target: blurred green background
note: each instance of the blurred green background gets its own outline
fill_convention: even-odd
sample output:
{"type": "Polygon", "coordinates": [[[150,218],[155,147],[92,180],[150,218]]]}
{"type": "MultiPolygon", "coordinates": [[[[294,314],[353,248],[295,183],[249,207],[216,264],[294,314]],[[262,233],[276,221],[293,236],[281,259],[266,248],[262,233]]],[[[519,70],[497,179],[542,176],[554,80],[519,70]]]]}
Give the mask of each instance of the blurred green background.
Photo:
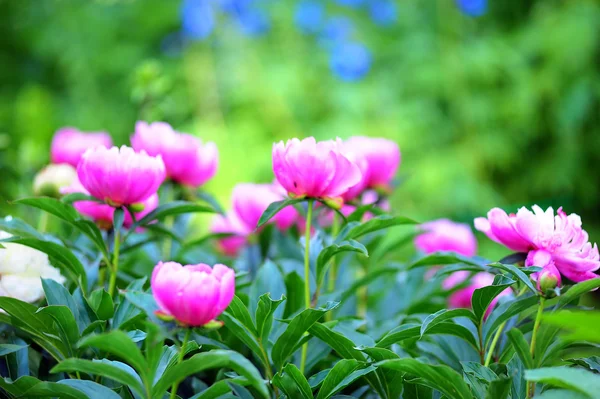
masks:
{"type": "MultiPolygon", "coordinates": [[[[276,141],[313,135],[321,139],[359,135],[385,136],[398,142],[403,155],[399,175],[403,181],[391,201],[395,212],[422,220],[443,217],[469,222],[495,205],[514,211],[521,205],[565,206],[566,211],[579,213],[594,242],[600,235],[599,189],[600,133],[600,4],[595,1],[512,0],[489,2],[478,17],[464,11],[473,1],[397,1],[394,22],[384,26],[374,23],[368,9],[323,1],[326,17],[345,16],[355,25],[351,40],[364,44],[372,56],[367,75],[350,82],[332,73],[329,64],[330,52],[315,35],[304,35],[295,24],[296,1],[264,0],[259,6],[269,20],[269,30],[261,35],[246,35],[224,14],[217,14],[213,31],[203,40],[193,40],[183,34],[181,1],[151,0],[0,0],[0,153],[2,214],[20,212],[8,206],[6,200],[31,194],[32,176],[49,161],[49,144],[54,131],[63,126],[110,131],[116,144],[127,144],[136,120],[164,120],[181,130],[218,143],[221,160],[218,175],[205,187],[225,203],[235,182],[271,180],[271,145],[276,141]]],[[[493,257],[506,251],[493,244],[484,253],[493,257]]]]}

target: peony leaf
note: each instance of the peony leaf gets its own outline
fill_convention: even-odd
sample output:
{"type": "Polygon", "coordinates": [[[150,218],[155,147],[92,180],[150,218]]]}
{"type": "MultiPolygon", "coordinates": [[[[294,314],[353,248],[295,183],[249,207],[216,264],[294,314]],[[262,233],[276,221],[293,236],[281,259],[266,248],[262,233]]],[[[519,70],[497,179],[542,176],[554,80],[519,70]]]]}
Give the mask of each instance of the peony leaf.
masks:
{"type": "Polygon", "coordinates": [[[327,399],[343,389],[358,379],[374,371],[376,367],[365,362],[360,362],[354,359],[342,359],[330,370],[323,382],[316,399],[327,399]]]}
{"type": "Polygon", "coordinates": [[[344,240],[349,240],[356,239],[364,235],[392,227],[403,225],[413,225],[419,223],[407,217],[400,216],[380,215],[369,220],[363,223],[356,224],[352,222],[347,225],[348,229],[344,228],[338,237],[337,242],[344,240]]]}
{"type": "Polygon", "coordinates": [[[507,288],[514,284],[516,281],[498,275],[494,281],[493,285],[480,288],[475,290],[472,297],[472,303],[473,311],[476,317],[476,319],[482,321],[487,310],[496,297],[507,288]]]}
{"type": "Polygon", "coordinates": [[[566,389],[585,395],[590,398],[597,398],[600,391],[600,376],[587,370],[565,367],[552,367],[525,371],[525,378],[527,381],[540,382],[553,386],[566,389]]]}
{"type": "Polygon", "coordinates": [[[507,334],[508,338],[514,349],[517,355],[527,369],[530,369],[534,367],[534,362],[532,357],[530,353],[529,346],[527,342],[524,337],[523,333],[517,328],[512,328],[507,334]]]}
{"type": "Polygon", "coordinates": [[[471,310],[465,309],[443,309],[428,316],[423,322],[421,326],[420,333],[421,337],[425,334],[432,328],[436,325],[447,320],[457,317],[466,317],[475,322],[476,322],[475,316],[471,310]]]}
{"type": "Polygon", "coordinates": [[[330,260],[339,253],[350,252],[362,253],[363,255],[368,256],[368,252],[364,245],[354,240],[345,241],[331,245],[322,249],[318,256],[316,263],[317,286],[320,287],[327,272],[330,260]]]}
{"type": "Polygon", "coordinates": [[[305,377],[295,365],[291,363],[289,363],[278,373],[273,378],[273,385],[277,386],[285,393],[288,398],[309,399],[313,399],[312,389],[305,377]]]}
{"type": "Polygon", "coordinates": [[[295,199],[287,199],[271,203],[263,213],[260,218],[256,227],[256,229],[260,228],[276,215],[280,211],[286,207],[292,205],[297,204],[301,202],[308,201],[304,198],[299,198],[295,199]]]}
{"type": "Polygon", "coordinates": [[[130,230],[133,231],[138,227],[145,226],[152,222],[163,219],[168,216],[190,213],[218,213],[215,209],[209,206],[193,202],[179,201],[174,201],[161,205],[133,224],[130,230]]]}
{"type": "Polygon", "coordinates": [[[270,297],[270,293],[266,293],[260,296],[255,315],[257,337],[266,343],[273,325],[273,317],[276,310],[286,298],[283,294],[279,300],[274,300],[270,297]]]}

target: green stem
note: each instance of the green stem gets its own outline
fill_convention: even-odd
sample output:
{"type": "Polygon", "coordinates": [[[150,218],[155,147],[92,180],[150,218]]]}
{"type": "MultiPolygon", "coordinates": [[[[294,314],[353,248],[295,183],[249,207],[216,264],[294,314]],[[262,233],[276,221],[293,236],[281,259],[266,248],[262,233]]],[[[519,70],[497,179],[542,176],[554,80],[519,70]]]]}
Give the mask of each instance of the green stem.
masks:
{"type": "MultiPolygon", "coordinates": [[[[163,253],[163,260],[167,261],[171,260],[172,244],[172,240],[170,236],[166,236],[164,240],[162,249],[163,253]]],[[[165,193],[165,199],[164,197],[165,204],[172,202],[174,198],[174,183],[166,185],[165,193]]],[[[165,227],[170,231],[173,229],[174,221],[174,216],[166,216],[164,222],[165,227]]]]}
{"type": "Polygon", "coordinates": [[[485,360],[484,358],[485,354],[485,350],[483,342],[483,335],[482,328],[483,322],[482,324],[481,320],[478,326],[478,330],[479,348],[480,362],[483,366],[485,364],[485,360]]]}
{"type": "MultiPolygon", "coordinates": [[[[311,304],[310,287],[310,240],[313,206],[314,200],[310,199],[308,201],[308,206],[306,223],[305,240],[304,269],[304,290],[305,308],[309,309],[311,304]]],[[[304,373],[306,363],[308,347],[308,341],[302,347],[300,367],[300,371],[304,373]]]]}
{"type": "MultiPolygon", "coordinates": [[[[368,287],[366,284],[358,288],[357,297],[357,315],[359,319],[366,320],[367,316],[368,306],[368,287]]],[[[366,269],[363,265],[359,265],[356,274],[356,278],[358,282],[366,276],[366,269]]]]}
{"type": "Polygon", "coordinates": [[[120,239],[120,230],[116,230],[115,233],[113,255],[112,268],[109,283],[109,289],[108,293],[112,298],[116,287],[116,283],[119,264],[120,239]]]}
{"type": "MultiPolygon", "coordinates": [[[[186,346],[189,340],[192,328],[187,328],[186,331],[180,350],[178,358],[177,364],[181,363],[184,357],[185,349],[186,346]]],[[[170,395],[170,399],[174,399],[176,397],[176,393],[179,385],[180,384],[180,380],[176,380],[176,382],[174,382],[172,386],[170,395]]]]}
{"type": "MultiPolygon", "coordinates": [[[[335,291],[335,287],[337,278],[337,264],[334,257],[331,261],[331,264],[328,279],[328,290],[330,293],[335,291]]],[[[334,212],[333,217],[332,227],[331,234],[332,238],[335,239],[339,232],[339,220],[338,216],[336,212],[334,212]]]]}
{"type": "Polygon", "coordinates": [[[501,324],[496,332],[489,348],[488,351],[484,366],[488,367],[490,365],[493,355],[496,346],[503,331],[505,326],[506,326],[506,320],[505,322],[501,324]]]}
{"type": "Polygon", "coordinates": [[[44,233],[47,228],[48,220],[48,213],[44,212],[41,212],[38,224],[38,231],[42,233],[44,233]]]}
{"type": "MultiPolygon", "coordinates": [[[[530,353],[532,358],[535,359],[535,351],[537,334],[539,329],[544,308],[545,298],[541,295],[537,313],[533,328],[531,341],[530,348],[530,353]]],[[[529,382],[527,386],[527,398],[533,398],[535,393],[535,382],[529,382]]]]}

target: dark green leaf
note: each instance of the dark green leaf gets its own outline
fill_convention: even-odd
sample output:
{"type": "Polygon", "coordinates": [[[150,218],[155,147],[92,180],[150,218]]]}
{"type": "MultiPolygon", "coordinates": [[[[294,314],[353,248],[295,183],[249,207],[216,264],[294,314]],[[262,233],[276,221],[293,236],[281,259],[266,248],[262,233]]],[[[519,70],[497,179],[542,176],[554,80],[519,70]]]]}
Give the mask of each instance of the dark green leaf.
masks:
{"type": "MultiPolygon", "coordinates": [[[[387,394],[387,398],[395,399],[399,398],[403,390],[403,386],[402,382],[404,373],[390,369],[377,369],[376,372],[384,388],[384,392],[387,394]]],[[[362,348],[361,350],[369,356],[372,362],[378,362],[393,359],[399,359],[398,355],[390,350],[383,348],[371,347],[373,348],[362,348]]]]}
{"type": "Polygon", "coordinates": [[[275,343],[272,349],[272,357],[277,368],[281,368],[286,360],[292,355],[297,344],[305,333],[326,313],[337,307],[339,303],[329,302],[324,308],[314,309],[306,309],[293,318],[285,330],[275,343]]]}
{"type": "Polygon", "coordinates": [[[79,215],[73,207],[56,199],[47,197],[30,197],[15,200],[13,203],[18,204],[22,204],[37,208],[47,212],[69,222],[76,221],[79,217],[79,215]]]}
{"type": "Polygon", "coordinates": [[[338,392],[359,378],[375,370],[375,366],[352,359],[342,359],[332,368],[323,382],[318,394],[317,399],[327,399],[338,392]]]}
{"type": "Polygon", "coordinates": [[[534,295],[529,297],[518,297],[515,299],[500,305],[492,312],[483,325],[484,344],[486,347],[488,343],[492,338],[493,334],[500,325],[512,317],[533,306],[538,302],[538,298],[534,295]]]}
{"type": "Polygon", "coordinates": [[[438,324],[447,320],[458,317],[465,317],[475,322],[476,321],[475,316],[470,310],[466,309],[462,309],[443,309],[435,313],[430,315],[426,318],[421,326],[420,333],[421,337],[422,336],[427,333],[428,330],[438,324]]]}
{"type": "Polygon", "coordinates": [[[32,238],[36,238],[42,240],[46,239],[44,235],[40,233],[33,227],[28,224],[21,219],[10,216],[5,217],[0,219],[0,230],[4,231],[16,236],[23,237],[32,238]]]}
{"type": "Polygon", "coordinates": [[[328,269],[329,261],[338,254],[344,252],[354,252],[361,253],[366,256],[368,256],[368,250],[360,243],[353,240],[345,241],[324,248],[319,254],[316,263],[317,286],[321,286],[322,283],[328,269]]]}
{"type": "Polygon", "coordinates": [[[519,329],[513,327],[507,334],[508,337],[516,353],[527,369],[530,369],[534,367],[533,359],[530,353],[529,346],[522,333],[519,329]]]}
{"type": "Polygon", "coordinates": [[[103,289],[98,289],[92,292],[88,300],[90,305],[100,320],[108,320],[113,317],[114,313],[114,304],[112,299],[110,295],[103,289]]]}
{"type": "Polygon", "coordinates": [[[585,367],[589,369],[598,373],[600,373],[600,357],[596,356],[590,356],[592,357],[585,358],[569,359],[569,362],[585,367]]]}
{"type": "Polygon", "coordinates": [[[256,328],[247,307],[245,305],[239,298],[238,296],[234,296],[227,310],[230,315],[242,323],[246,329],[255,336],[257,336],[256,332],[256,328]]]}
{"type": "Polygon", "coordinates": [[[459,374],[448,366],[440,365],[430,365],[419,361],[415,359],[406,358],[404,359],[386,360],[375,364],[376,367],[395,369],[393,370],[402,371],[420,378],[411,382],[425,385],[441,392],[450,399],[463,399],[472,397],[470,389],[459,374]]]}
{"type": "Polygon", "coordinates": [[[79,338],[79,330],[75,319],[71,311],[68,307],[61,305],[54,305],[45,307],[39,309],[35,314],[41,314],[49,316],[57,323],[60,338],[66,346],[70,348],[76,343],[79,338]]]}
{"type": "Polygon", "coordinates": [[[576,310],[562,310],[551,313],[547,313],[542,316],[543,323],[548,323],[565,329],[568,333],[563,333],[563,339],[569,341],[585,341],[589,342],[600,343],[600,334],[598,334],[598,327],[600,324],[600,312],[596,311],[576,310]]]}
{"type": "Polygon", "coordinates": [[[376,347],[384,348],[389,346],[395,343],[408,339],[420,337],[421,326],[414,324],[406,324],[395,328],[391,330],[383,337],[377,342],[376,347]]]}
{"type": "Polygon", "coordinates": [[[511,264],[493,263],[488,266],[506,271],[516,278],[520,281],[527,286],[532,293],[537,294],[537,289],[532,283],[530,278],[521,269],[514,265],[511,264]]]}
{"type": "Polygon", "coordinates": [[[264,359],[263,350],[253,331],[250,331],[241,321],[234,317],[228,312],[221,313],[220,319],[224,322],[225,327],[236,337],[246,345],[250,349],[259,356],[264,367],[270,367],[270,365],[266,364],[266,359],[264,359]]]}
{"type": "Polygon", "coordinates": [[[595,278],[593,279],[578,283],[569,288],[569,290],[562,294],[559,298],[558,307],[562,307],[568,304],[579,297],[584,294],[600,287],[600,278],[595,278]]]}
{"type": "Polygon", "coordinates": [[[411,264],[406,268],[409,270],[415,268],[426,266],[435,266],[446,265],[463,264],[473,266],[479,271],[483,271],[487,270],[486,264],[489,262],[481,258],[473,257],[469,257],[457,254],[453,252],[437,252],[424,256],[411,264]]]}
{"type": "Polygon", "coordinates": [[[512,379],[510,378],[500,378],[490,382],[489,387],[487,391],[485,399],[507,399],[511,393],[512,379]]]}
{"type": "Polygon", "coordinates": [[[528,381],[541,382],[549,385],[574,391],[586,395],[590,398],[597,398],[600,391],[600,376],[588,370],[564,367],[553,367],[551,368],[543,368],[525,371],[525,379],[528,381]]]}
{"type": "Polygon", "coordinates": [[[59,384],[63,384],[69,386],[78,390],[84,393],[90,399],[122,399],[119,395],[111,389],[99,384],[92,381],[69,379],[58,381],[59,384]]]}
{"type": "Polygon", "coordinates": [[[54,280],[50,279],[42,279],[42,284],[48,305],[63,305],[68,307],[75,318],[78,328],[79,333],[82,333],[90,323],[90,319],[86,313],[80,312],[73,297],[65,287],[54,280]]]}
{"type": "Polygon", "coordinates": [[[103,203],[104,202],[100,200],[93,196],[82,193],[71,193],[64,196],[59,200],[62,202],[68,204],[73,204],[74,202],[81,201],[90,201],[94,202],[103,203]]]}
{"type": "Polygon", "coordinates": [[[343,237],[338,237],[338,242],[344,240],[351,240],[356,239],[366,234],[396,226],[403,225],[410,225],[417,224],[417,222],[411,219],[402,216],[380,215],[369,220],[361,224],[355,225],[344,233],[343,237]]]}
{"type": "Polygon", "coordinates": [[[535,396],[536,399],[591,399],[588,395],[581,394],[576,392],[560,389],[556,389],[554,390],[548,390],[544,392],[540,395],[535,396]]]}
{"type": "Polygon", "coordinates": [[[240,375],[246,378],[254,389],[259,393],[261,397],[268,399],[270,396],[266,385],[259,372],[252,363],[237,352],[222,350],[214,350],[209,352],[199,353],[167,370],[153,388],[153,398],[162,398],[165,391],[174,383],[182,380],[188,376],[209,369],[215,369],[230,368],[240,375]]]}
{"type": "Polygon", "coordinates": [[[307,200],[305,199],[286,199],[284,200],[275,202],[270,204],[261,216],[256,227],[259,228],[269,221],[272,218],[280,211],[284,208],[288,206],[296,204],[307,200]]]}
{"type": "Polygon", "coordinates": [[[174,201],[161,205],[138,221],[130,228],[133,230],[138,227],[146,225],[154,221],[163,219],[168,216],[190,213],[216,213],[216,210],[209,206],[193,202],[179,201],[174,201]]]}
{"type": "MultiPolygon", "coordinates": [[[[121,328],[128,323],[133,320],[141,314],[140,310],[125,297],[119,304],[116,309],[112,322],[112,328],[121,328]]],[[[135,291],[140,291],[144,285],[146,281],[146,277],[140,278],[142,279],[135,280],[130,283],[126,289],[126,292],[135,291]]]]}
{"type": "Polygon", "coordinates": [[[286,394],[288,398],[294,398],[313,399],[312,389],[304,376],[296,366],[290,363],[285,366],[280,373],[276,374],[273,378],[273,384],[281,389],[286,394]]]}
{"type": "Polygon", "coordinates": [[[13,353],[20,350],[29,347],[26,345],[6,344],[0,344],[0,356],[4,356],[8,354],[13,353]]]}
{"type": "Polygon", "coordinates": [[[503,291],[516,282],[514,280],[506,279],[501,277],[497,277],[493,285],[480,288],[475,290],[472,297],[472,305],[474,313],[477,319],[478,320],[482,321],[485,314],[492,301],[503,291]]]}
{"type": "Polygon", "coordinates": [[[267,342],[273,323],[273,316],[279,305],[287,298],[283,294],[279,300],[274,300],[270,297],[270,293],[266,293],[260,296],[255,315],[257,336],[263,342],[267,342]]]}
{"type": "Polygon", "coordinates": [[[113,227],[115,231],[120,231],[123,225],[124,220],[125,216],[125,210],[122,206],[117,208],[116,207],[113,215],[113,227]]]}
{"type": "Polygon", "coordinates": [[[124,364],[119,367],[117,362],[113,362],[105,360],[101,361],[92,361],[83,359],[71,358],[61,362],[52,369],[50,373],[55,373],[64,372],[68,373],[73,372],[81,372],[93,376],[98,375],[115,381],[129,387],[144,397],[145,395],[141,380],[132,369],[123,369],[124,364]]]}
{"type": "Polygon", "coordinates": [[[83,339],[79,343],[79,347],[83,348],[88,347],[94,347],[106,352],[114,355],[132,365],[143,378],[146,367],[146,362],[139,349],[127,334],[119,330],[114,330],[104,334],[89,336],[83,339]]]}

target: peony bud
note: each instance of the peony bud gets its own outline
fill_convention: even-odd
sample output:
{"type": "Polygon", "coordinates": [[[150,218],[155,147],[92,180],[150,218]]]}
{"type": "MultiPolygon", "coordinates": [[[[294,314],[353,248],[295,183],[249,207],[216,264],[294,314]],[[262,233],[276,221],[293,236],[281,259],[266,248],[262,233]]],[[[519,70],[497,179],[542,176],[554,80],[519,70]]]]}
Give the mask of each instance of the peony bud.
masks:
{"type": "Polygon", "coordinates": [[[76,180],[77,176],[75,168],[68,164],[50,164],[45,167],[35,176],[33,184],[33,191],[36,196],[45,196],[57,198],[61,197],[61,189],[69,186],[76,180]]]}
{"type": "Polygon", "coordinates": [[[159,263],[155,268],[152,274],[151,283],[152,293],[159,307],[162,317],[171,316],[181,324],[190,327],[196,327],[208,325],[214,327],[213,320],[226,309],[233,298],[235,290],[235,272],[226,266],[218,264],[213,267],[203,264],[183,266],[175,262],[159,263]]]}
{"type": "Polygon", "coordinates": [[[537,273],[538,275],[537,287],[540,292],[544,293],[548,290],[551,290],[561,285],[561,277],[559,272],[557,268],[553,264],[549,264],[543,268],[541,272],[537,273]]]}

